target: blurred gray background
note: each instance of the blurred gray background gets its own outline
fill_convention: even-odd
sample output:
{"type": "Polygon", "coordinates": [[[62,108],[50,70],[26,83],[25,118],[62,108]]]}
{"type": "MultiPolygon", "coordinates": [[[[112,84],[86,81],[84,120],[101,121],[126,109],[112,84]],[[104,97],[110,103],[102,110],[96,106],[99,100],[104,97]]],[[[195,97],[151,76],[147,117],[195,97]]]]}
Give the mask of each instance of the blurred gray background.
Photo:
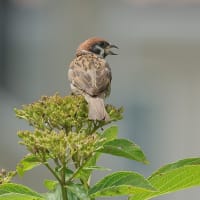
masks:
{"type": "MultiPolygon", "coordinates": [[[[69,84],[67,80],[67,66],[74,57],[75,51],[80,42],[92,36],[99,36],[104,38],[120,47],[119,56],[113,56],[108,58],[113,74],[111,97],[106,101],[117,106],[125,106],[124,119],[118,123],[121,137],[126,137],[132,139],[142,147],[151,163],[146,166],[128,160],[105,156],[100,160],[100,165],[117,170],[135,170],[147,176],[164,164],[188,157],[200,156],[200,13],[200,1],[196,0],[103,0],[14,0],[1,0],[0,13],[0,139],[0,168],[12,169],[27,151],[23,147],[18,145],[17,130],[30,128],[25,121],[16,119],[12,108],[35,101],[42,95],[53,95],[56,91],[63,95],[69,94],[69,84]]],[[[25,174],[23,178],[17,180],[41,192],[45,191],[41,181],[45,178],[49,178],[49,173],[41,167],[25,174]]],[[[200,187],[156,198],[162,200],[176,200],[199,199],[200,193],[200,187]]],[[[95,182],[101,177],[102,173],[97,173],[94,178],[95,182]]]]}

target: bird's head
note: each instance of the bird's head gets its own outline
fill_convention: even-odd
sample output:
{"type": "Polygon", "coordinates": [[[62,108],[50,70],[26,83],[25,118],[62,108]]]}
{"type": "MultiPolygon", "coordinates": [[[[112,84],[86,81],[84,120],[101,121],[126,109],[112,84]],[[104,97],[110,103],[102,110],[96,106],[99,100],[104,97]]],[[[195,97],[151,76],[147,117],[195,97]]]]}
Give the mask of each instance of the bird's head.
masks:
{"type": "Polygon", "coordinates": [[[108,55],[118,55],[111,50],[113,48],[119,48],[115,45],[111,44],[105,40],[101,38],[95,37],[88,39],[82,43],[80,45],[77,50],[76,56],[86,52],[90,52],[100,56],[104,58],[108,55]]]}

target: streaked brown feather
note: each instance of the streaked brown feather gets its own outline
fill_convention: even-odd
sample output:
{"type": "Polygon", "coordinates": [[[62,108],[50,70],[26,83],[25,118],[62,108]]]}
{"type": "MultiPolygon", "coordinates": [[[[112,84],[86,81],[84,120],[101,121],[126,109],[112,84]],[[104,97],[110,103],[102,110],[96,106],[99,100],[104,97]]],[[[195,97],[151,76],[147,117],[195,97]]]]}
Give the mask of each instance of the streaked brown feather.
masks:
{"type": "MultiPolygon", "coordinates": [[[[101,54],[97,54],[95,51],[91,50],[94,46],[94,45],[98,44],[102,41],[109,45],[109,43],[102,39],[97,37],[95,37],[87,40],[80,44],[76,52],[76,57],[71,63],[69,67],[68,76],[71,84],[71,88],[73,93],[83,95],[88,103],[89,110],[88,114],[88,118],[94,120],[102,120],[109,121],[110,118],[105,108],[104,102],[104,98],[110,94],[110,88],[112,76],[111,74],[111,70],[108,64],[104,58],[106,57],[101,54]]],[[[113,55],[115,54],[110,54],[113,55]]]]}
{"type": "Polygon", "coordinates": [[[70,67],[69,78],[73,85],[79,89],[85,92],[91,96],[97,96],[102,94],[103,93],[107,94],[110,86],[111,78],[111,71],[108,64],[104,59],[92,54],[88,53],[80,56],[76,58],[71,62],[70,67]]]}

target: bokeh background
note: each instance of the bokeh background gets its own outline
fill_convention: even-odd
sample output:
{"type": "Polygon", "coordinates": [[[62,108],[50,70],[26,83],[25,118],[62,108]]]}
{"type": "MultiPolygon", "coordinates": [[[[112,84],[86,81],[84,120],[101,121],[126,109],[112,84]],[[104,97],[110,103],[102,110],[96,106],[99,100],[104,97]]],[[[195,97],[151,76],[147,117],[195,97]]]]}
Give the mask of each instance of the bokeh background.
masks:
{"type": "MultiPolygon", "coordinates": [[[[80,42],[92,36],[99,36],[104,38],[120,47],[119,56],[113,56],[108,58],[113,73],[112,90],[111,97],[106,101],[118,106],[124,105],[124,119],[118,123],[121,137],[131,138],[143,148],[150,162],[148,167],[128,160],[105,156],[100,160],[100,165],[117,170],[135,170],[147,176],[164,164],[188,157],[200,156],[200,1],[195,0],[79,0],[1,0],[0,13],[0,139],[0,168],[13,169],[18,162],[26,152],[24,148],[18,145],[17,130],[29,128],[26,122],[15,118],[13,108],[21,105],[30,103],[38,99],[42,95],[53,95],[56,91],[63,95],[69,94],[69,84],[67,80],[67,66],[74,57],[75,50],[80,42]]],[[[19,182],[26,184],[36,190],[43,192],[45,190],[42,184],[42,179],[50,177],[44,168],[40,167],[18,179],[19,182]]],[[[157,198],[161,200],[174,200],[200,199],[200,188],[196,188],[157,198]]],[[[98,172],[93,180],[98,180],[102,174],[98,172]]]]}

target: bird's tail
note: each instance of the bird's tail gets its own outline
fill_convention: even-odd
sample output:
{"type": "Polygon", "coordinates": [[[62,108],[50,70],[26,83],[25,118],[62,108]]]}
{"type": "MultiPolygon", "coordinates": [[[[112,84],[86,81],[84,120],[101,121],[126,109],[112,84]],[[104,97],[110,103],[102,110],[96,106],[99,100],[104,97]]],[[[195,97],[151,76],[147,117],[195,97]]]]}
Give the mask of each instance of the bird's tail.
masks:
{"type": "Polygon", "coordinates": [[[85,97],[87,102],[88,102],[89,109],[88,118],[94,120],[102,120],[109,121],[110,119],[110,118],[105,108],[104,101],[104,99],[100,97],[94,97],[89,96],[85,97]]]}

